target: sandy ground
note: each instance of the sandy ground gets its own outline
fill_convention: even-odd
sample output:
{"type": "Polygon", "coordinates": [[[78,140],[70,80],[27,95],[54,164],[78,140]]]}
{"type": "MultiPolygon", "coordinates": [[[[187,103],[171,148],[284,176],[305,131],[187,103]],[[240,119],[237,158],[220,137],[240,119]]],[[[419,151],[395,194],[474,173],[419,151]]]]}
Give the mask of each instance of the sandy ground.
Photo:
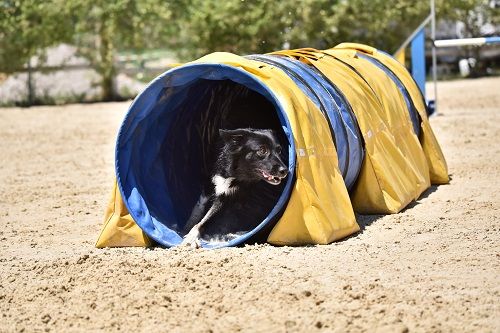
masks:
{"type": "Polygon", "coordinates": [[[24,109],[0,109],[0,305],[0,332],[162,331],[169,332],[295,332],[299,331],[354,332],[500,332],[500,236],[500,180],[500,77],[439,83],[440,114],[431,120],[449,163],[452,180],[450,185],[433,187],[417,202],[401,213],[390,216],[358,216],[363,231],[350,238],[327,246],[285,247],[258,245],[216,250],[181,250],[129,248],[100,250],[93,247],[101,227],[104,209],[113,183],[113,155],[115,134],[129,103],[81,105],[24,109]]]}

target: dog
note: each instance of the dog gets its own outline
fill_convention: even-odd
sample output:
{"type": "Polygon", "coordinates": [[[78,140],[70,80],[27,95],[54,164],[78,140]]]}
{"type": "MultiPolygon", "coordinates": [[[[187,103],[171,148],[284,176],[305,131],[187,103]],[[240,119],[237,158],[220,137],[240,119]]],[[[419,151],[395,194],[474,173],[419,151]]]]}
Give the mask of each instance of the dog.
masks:
{"type": "MultiPolygon", "coordinates": [[[[219,129],[219,151],[218,158],[215,162],[210,177],[210,181],[205,185],[199,198],[193,209],[184,229],[185,235],[181,245],[196,248],[201,246],[200,240],[201,228],[217,214],[225,209],[230,210],[228,206],[236,204],[242,208],[241,195],[260,181],[264,181],[274,186],[279,185],[288,173],[288,169],[281,157],[282,147],[279,142],[276,135],[272,130],[264,129],[241,128],[232,130],[224,129],[219,129]]],[[[253,211],[246,211],[247,216],[253,211]]]]}

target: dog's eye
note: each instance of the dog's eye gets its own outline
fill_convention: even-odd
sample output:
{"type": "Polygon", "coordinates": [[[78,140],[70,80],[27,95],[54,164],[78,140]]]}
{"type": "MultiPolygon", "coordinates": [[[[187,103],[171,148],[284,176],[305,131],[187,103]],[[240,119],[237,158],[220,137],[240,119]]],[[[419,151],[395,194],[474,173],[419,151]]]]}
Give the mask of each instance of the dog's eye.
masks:
{"type": "Polygon", "coordinates": [[[277,149],[275,149],[277,153],[277,154],[281,154],[282,150],[283,149],[279,146],[277,147],[275,148],[277,149]]]}
{"type": "Polygon", "coordinates": [[[261,156],[265,156],[268,152],[267,147],[263,146],[260,146],[257,152],[258,155],[261,156]]]}

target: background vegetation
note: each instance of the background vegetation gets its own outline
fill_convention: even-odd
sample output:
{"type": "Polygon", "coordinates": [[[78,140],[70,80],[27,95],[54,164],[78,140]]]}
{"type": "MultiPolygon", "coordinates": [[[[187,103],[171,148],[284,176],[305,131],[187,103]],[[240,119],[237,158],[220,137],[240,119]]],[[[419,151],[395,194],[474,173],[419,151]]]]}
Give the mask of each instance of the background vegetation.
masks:
{"type": "MultiPolygon", "coordinates": [[[[104,100],[116,99],[113,89],[113,80],[116,74],[116,54],[124,51],[138,53],[153,49],[169,49],[176,54],[180,61],[186,61],[217,50],[243,54],[268,52],[285,48],[309,47],[325,48],[343,41],[350,41],[366,43],[392,53],[400,44],[429,13],[429,1],[399,0],[246,0],[113,0],[1,0],[0,5],[0,73],[10,73],[25,69],[30,58],[43,52],[44,48],[64,42],[76,45],[80,55],[85,56],[102,78],[101,86],[104,100]]],[[[459,19],[466,22],[468,35],[477,36],[478,18],[498,22],[498,11],[490,8],[487,0],[437,0],[437,9],[439,18],[459,19]]]]}

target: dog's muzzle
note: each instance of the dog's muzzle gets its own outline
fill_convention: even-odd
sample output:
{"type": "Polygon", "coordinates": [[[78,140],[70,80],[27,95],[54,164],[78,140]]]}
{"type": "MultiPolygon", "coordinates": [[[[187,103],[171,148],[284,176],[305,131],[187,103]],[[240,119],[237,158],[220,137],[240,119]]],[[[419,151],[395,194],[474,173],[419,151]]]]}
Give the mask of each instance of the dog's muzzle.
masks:
{"type": "Polygon", "coordinates": [[[273,175],[263,170],[259,169],[262,175],[264,180],[270,184],[274,185],[278,185],[280,184],[282,179],[283,179],[287,176],[288,172],[289,171],[285,168],[280,168],[277,174],[278,175],[273,175]]]}

